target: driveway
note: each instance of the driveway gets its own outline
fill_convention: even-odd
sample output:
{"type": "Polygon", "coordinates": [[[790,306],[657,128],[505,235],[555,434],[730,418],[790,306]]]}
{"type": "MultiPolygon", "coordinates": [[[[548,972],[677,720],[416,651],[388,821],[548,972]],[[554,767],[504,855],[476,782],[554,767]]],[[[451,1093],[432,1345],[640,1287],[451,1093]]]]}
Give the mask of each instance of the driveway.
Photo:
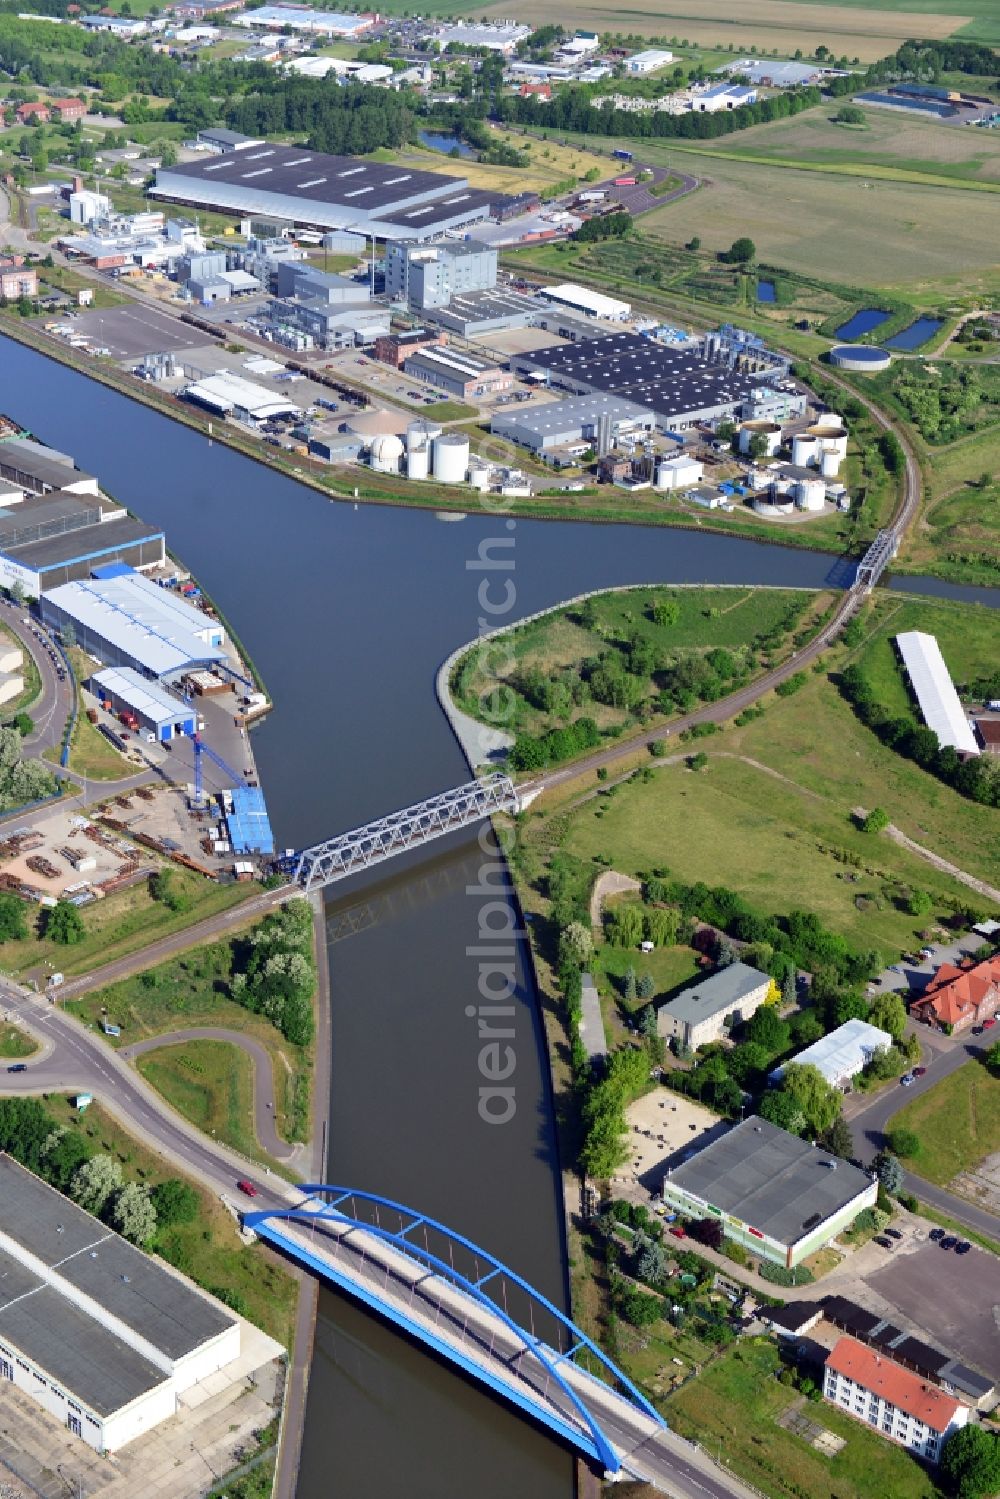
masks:
{"type": "Polygon", "coordinates": [[[945,963],[957,963],[973,954],[985,942],[981,935],[970,933],[951,942],[927,944],[933,951],[933,957],[914,964],[901,963],[885,971],[869,985],[869,997],[889,992],[919,995],[933,976],[939,966],[945,963]]]}
{"type": "Polygon", "coordinates": [[[895,1254],[883,1268],[865,1276],[868,1285],[901,1311],[902,1315],[924,1330],[931,1341],[940,1343],[945,1349],[960,1350],[964,1360],[1000,1381],[1000,1259],[974,1246],[971,1252],[961,1257],[929,1240],[911,1253],[895,1254]]]}

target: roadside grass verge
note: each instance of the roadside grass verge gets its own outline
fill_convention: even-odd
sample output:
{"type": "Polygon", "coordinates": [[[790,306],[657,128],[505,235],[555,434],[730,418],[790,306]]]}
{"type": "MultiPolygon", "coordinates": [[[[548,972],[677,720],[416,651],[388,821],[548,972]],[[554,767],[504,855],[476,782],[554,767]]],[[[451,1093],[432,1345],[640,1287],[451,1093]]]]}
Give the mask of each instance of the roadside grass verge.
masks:
{"type": "Polygon", "coordinates": [[[914,1130],[920,1141],[919,1153],[905,1162],[907,1172],[943,1186],[974,1167],[986,1157],[1000,1150],[1000,1079],[978,1060],[970,1060],[893,1115],[888,1128],[914,1130]]]}
{"type": "Polygon", "coordinates": [[[16,1061],[32,1056],[38,1049],[36,1043],[17,1026],[12,1024],[7,1024],[0,1027],[0,1058],[16,1061]]]}

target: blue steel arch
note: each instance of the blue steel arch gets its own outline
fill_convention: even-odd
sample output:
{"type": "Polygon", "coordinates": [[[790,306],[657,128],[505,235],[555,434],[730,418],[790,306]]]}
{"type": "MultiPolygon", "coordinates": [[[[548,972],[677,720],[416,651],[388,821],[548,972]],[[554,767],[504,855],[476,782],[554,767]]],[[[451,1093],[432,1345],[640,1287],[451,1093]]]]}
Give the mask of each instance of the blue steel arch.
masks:
{"type": "MultiPolygon", "coordinates": [[[[338,1221],[400,1249],[467,1293],[477,1303],[499,1318],[558,1385],[590,1432],[593,1446],[586,1449],[611,1472],[618,1472],[622,1462],[600,1424],[557,1367],[583,1350],[590,1352],[637,1407],[662,1428],[667,1428],[663,1417],[622,1370],[553,1303],[491,1253],[434,1218],[378,1194],[327,1184],[303,1184],[300,1189],[312,1198],[332,1197],[318,1214],[306,1205],[243,1213],[243,1224],[258,1231],[274,1218],[310,1223],[325,1216],[335,1216],[338,1221]],[[499,1275],[524,1292],[535,1305],[543,1309],[571,1336],[572,1344],[566,1351],[555,1354],[511,1318],[481,1287],[499,1275]],[[432,1252],[408,1240],[407,1234],[424,1225],[492,1267],[474,1282],[432,1252]],[[341,1211],[341,1204],[352,1199],[367,1202],[410,1219],[396,1233],[341,1211]]],[[[523,1408],[532,1410],[578,1445],[586,1445],[566,1422],[552,1420],[526,1401],[523,1408]]],[[[286,1247],[293,1247],[287,1239],[279,1241],[286,1247]]],[[[435,1344],[447,1355],[448,1347],[435,1344]]],[[[323,1262],[315,1261],[322,1273],[323,1262]]]]}

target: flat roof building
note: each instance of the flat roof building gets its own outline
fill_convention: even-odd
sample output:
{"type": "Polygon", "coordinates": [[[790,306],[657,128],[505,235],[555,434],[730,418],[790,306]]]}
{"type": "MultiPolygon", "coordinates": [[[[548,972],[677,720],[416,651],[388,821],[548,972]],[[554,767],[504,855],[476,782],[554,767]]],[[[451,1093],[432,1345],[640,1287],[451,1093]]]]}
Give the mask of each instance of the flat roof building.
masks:
{"type": "Polygon", "coordinates": [[[497,284],[498,249],[473,239],[427,243],[416,243],[411,240],[387,243],[385,257],[385,288],[388,295],[405,297],[410,306],[420,311],[447,306],[454,295],[492,289],[497,284]]]}
{"type": "MultiPolygon", "coordinates": [[[[858,1017],[843,1024],[790,1059],[797,1064],[810,1065],[817,1068],[827,1083],[834,1087],[843,1088],[867,1065],[878,1051],[892,1047],[892,1036],[858,1017]]],[[[778,1066],[769,1075],[769,1081],[776,1085],[782,1081],[785,1066],[778,1066]]]]}
{"type": "Polygon", "coordinates": [[[571,309],[589,317],[618,321],[625,321],[631,313],[631,304],[595,291],[573,282],[541,287],[538,295],[543,299],[571,309]]]}
{"type": "Polygon", "coordinates": [[[979,755],[980,748],[972,727],[965,713],[935,636],[917,631],[900,633],[894,638],[926,725],[934,731],[941,747],[950,746],[963,755],[979,755]]]}
{"type": "Polygon", "coordinates": [[[225,371],[209,375],[188,385],[183,392],[186,398],[219,413],[253,425],[259,424],[278,416],[300,414],[300,408],[285,398],[253,382],[225,371]]]}
{"type": "Polygon", "coordinates": [[[642,75],[650,73],[664,67],[673,61],[674,55],[671,51],[664,49],[645,49],[629,56],[625,61],[625,73],[642,75]]]}
{"type": "Polygon", "coordinates": [[[660,1007],[657,1013],[658,1033],[665,1038],[674,1039],[690,1050],[722,1038],[730,1025],[747,1021],[765,1000],[771,983],[769,976],[742,962],[736,962],[718,970],[709,977],[683,991],[660,1007]]]}
{"type": "Polygon", "coordinates": [[[158,742],[167,742],[178,736],[191,736],[196,732],[197,720],[195,712],[178,697],[130,667],[103,669],[92,676],[89,684],[92,692],[115,713],[127,710],[135,714],[143,730],[154,734],[158,742]]]}
{"type": "Polygon", "coordinates": [[[39,601],[43,620],[59,629],[72,622],[79,645],[104,665],[134,667],[146,677],[164,679],[224,659],[225,632],[219,622],[188,603],[172,590],[161,587],[139,574],[131,572],[117,577],[71,582],[44,593],[39,601]]]}
{"type": "Polygon", "coordinates": [[[476,24],[461,22],[440,26],[434,34],[439,50],[444,51],[450,44],[465,48],[481,48],[507,55],[512,54],[518,43],[531,35],[533,27],[508,20],[497,23],[476,24]]]}
{"type": "Polygon", "coordinates": [[[73,459],[28,438],[14,437],[0,441],[0,476],[27,491],[43,494],[51,490],[61,490],[73,493],[98,495],[97,478],[74,467],[73,459]]]}
{"type": "Polygon", "coordinates": [[[825,1361],[823,1393],[826,1399],[930,1463],[937,1463],[945,1440],[968,1423],[969,1408],[958,1399],[847,1335],[839,1339],[825,1361]]]}
{"type": "Polygon", "coordinates": [[[373,14],[347,14],[313,9],[300,5],[269,4],[250,10],[234,19],[234,24],[253,28],[282,29],[286,27],[313,33],[343,36],[353,36],[370,29],[378,18],[373,14]]]}
{"type": "MultiPolygon", "coordinates": [[[[131,516],[117,503],[95,494],[50,489],[44,494],[30,494],[17,503],[9,501],[0,509],[0,585],[9,587],[17,582],[30,597],[74,579],[88,578],[97,565],[118,560],[139,568],[161,565],[166,558],[164,533],[131,516]]],[[[71,467],[62,467],[62,474],[71,479],[76,471],[71,467]]]]}
{"type": "Polygon", "coordinates": [[[681,430],[698,423],[733,415],[766,374],[737,368],[722,354],[709,357],[694,348],[669,346],[642,335],[622,332],[569,345],[554,345],[516,355],[511,362],[516,374],[541,374],[549,385],[574,392],[609,391],[644,405],[655,412],[661,430],[681,430]]]}
{"type": "Polygon", "coordinates": [[[406,374],[462,399],[485,395],[508,388],[514,383],[511,374],[483,359],[457,351],[450,347],[426,347],[405,358],[403,368],[406,374]]]}
{"type": "Polygon", "coordinates": [[[538,321],[539,306],[534,298],[507,289],[494,289],[473,292],[453,294],[447,306],[427,309],[424,315],[431,321],[465,338],[473,338],[494,332],[531,326],[538,321]]]}
{"type": "Polygon", "coordinates": [[[848,1226],[860,1211],[876,1202],[878,1182],[856,1167],[754,1115],[668,1172],[663,1185],[663,1200],[688,1217],[718,1217],[726,1235],[772,1262],[792,1268],[848,1226]]]}
{"type": "Polygon", "coordinates": [[[614,442],[622,433],[640,430],[651,431],[655,428],[655,414],[646,408],[607,392],[573,397],[560,401],[534,403],[494,413],[491,419],[491,432],[543,455],[547,450],[582,440],[597,440],[604,423],[608,442],[614,442]]]}
{"type": "Polygon", "coordinates": [[[113,1452],[175,1414],[179,1395],[240,1357],[239,1321],[158,1261],[153,1260],[5,1154],[0,1154],[0,1375],[36,1400],[49,1414],[100,1452],[113,1452]]]}
{"type": "Polygon", "coordinates": [[[250,148],[159,169],[149,196],[320,229],[350,229],[383,239],[428,239],[449,229],[489,218],[492,206],[508,201],[494,193],[472,189],[466,179],[357,157],[331,155],[302,147],[280,145],[265,141],[250,148]]]}

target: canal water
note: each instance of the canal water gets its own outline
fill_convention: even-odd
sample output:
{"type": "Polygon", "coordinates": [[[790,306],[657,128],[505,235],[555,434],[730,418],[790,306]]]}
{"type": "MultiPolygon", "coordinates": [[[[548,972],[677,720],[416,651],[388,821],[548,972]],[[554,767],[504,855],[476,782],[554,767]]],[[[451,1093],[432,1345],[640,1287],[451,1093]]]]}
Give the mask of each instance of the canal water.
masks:
{"type": "MultiPolygon", "coordinates": [[[[277,705],[253,739],[277,839],[284,846],[304,846],[467,779],[467,768],[434,697],[434,671],[454,646],[479,631],[593,587],[646,581],[820,584],[843,579],[843,566],[830,556],[693,532],[511,520],[479,513],[449,524],[429,513],[336,503],[18,345],[0,339],[0,408],[67,453],[142,517],[165,528],[170,546],[214,596],[257,663],[277,705]],[[513,563],[509,571],[482,571],[480,547],[513,563]]],[[[327,910],[333,1005],[332,1113],[327,1180],[383,1193],[417,1207],[487,1246],[557,1302],[566,1303],[566,1270],[547,1072],[532,988],[519,938],[512,938],[516,972],[514,1114],[502,1125],[482,1118],[476,1017],[482,930],[516,926],[516,916],[491,849],[466,836],[401,860],[333,895],[327,910]]],[[[341,1494],[422,1499],[569,1499],[571,1462],[556,1444],[360,1311],[326,1291],[322,1292],[299,1490],[302,1499],[341,1494]]],[[[1000,596],[916,580],[908,586],[1000,604],[1000,596]]]]}

